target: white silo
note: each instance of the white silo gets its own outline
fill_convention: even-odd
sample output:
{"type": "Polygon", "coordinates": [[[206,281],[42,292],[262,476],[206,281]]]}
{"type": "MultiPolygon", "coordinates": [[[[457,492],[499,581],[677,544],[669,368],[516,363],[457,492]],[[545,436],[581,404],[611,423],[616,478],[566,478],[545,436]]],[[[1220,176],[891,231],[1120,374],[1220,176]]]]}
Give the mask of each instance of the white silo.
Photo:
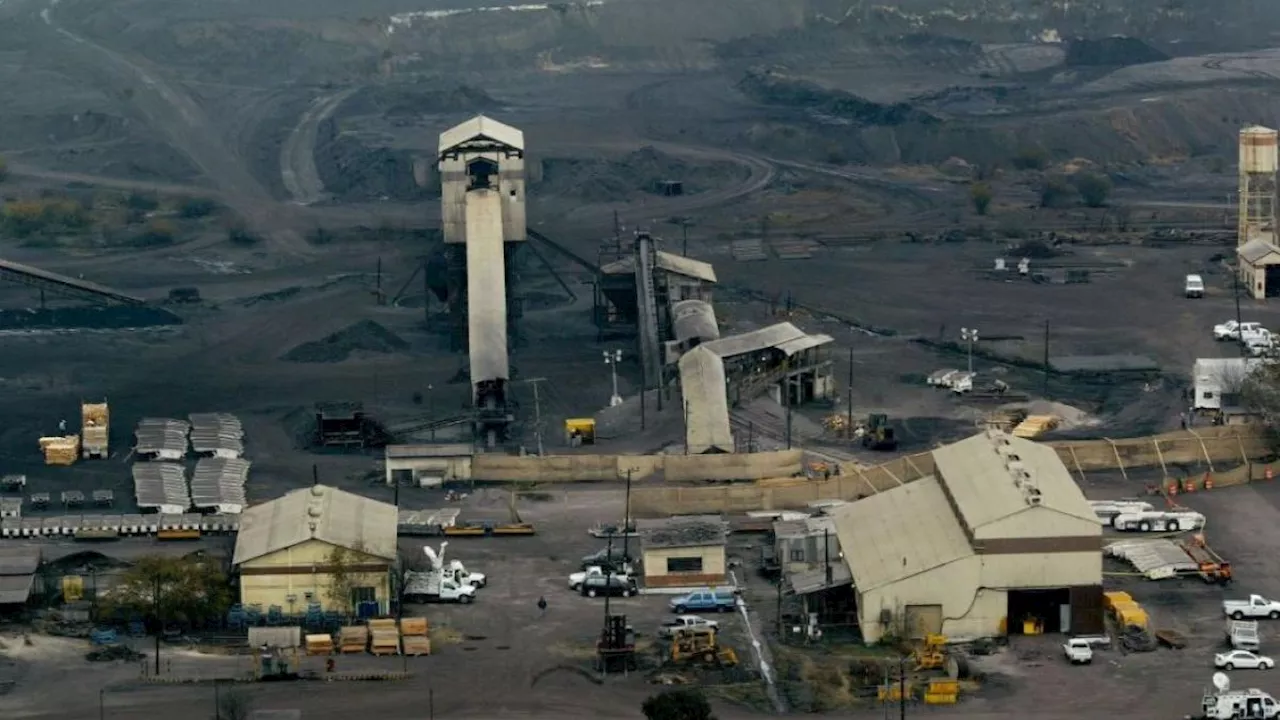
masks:
{"type": "Polygon", "coordinates": [[[1255,239],[1274,244],[1276,240],[1276,180],[1278,160],[1277,142],[1278,134],[1276,130],[1259,126],[1251,126],[1241,129],[1239,136],[1239,187],[1238,246],[1255,239]]]}

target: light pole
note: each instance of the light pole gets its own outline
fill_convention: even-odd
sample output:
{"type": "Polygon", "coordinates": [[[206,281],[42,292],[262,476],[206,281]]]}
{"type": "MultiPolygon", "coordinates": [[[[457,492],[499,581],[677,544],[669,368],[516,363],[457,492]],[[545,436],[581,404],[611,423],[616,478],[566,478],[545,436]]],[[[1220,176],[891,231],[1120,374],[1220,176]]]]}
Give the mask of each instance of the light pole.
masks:
{"type": "Polygon", "coordinates": [[[618,406],[623,402],[618,390],[617,364],[622,360],[622,350],[607,350],[603,352],[604,362],[611,367],[612,393],[609,403],[611,407],[618,406]]]}
{"type": "Polygon", "coordinates": [[[961,334],[962,340],[968,344],[968,372],[973,373],[973,351],[974,345],[979,339],[979,333],[977,329],[971,328],[961,328],[961,334]]]}
{"type": "Polygon", "coordinates": [[[430,438],[433,443],[435,440],[435,422],[436,420],[434,412],[434,388],[433,384],[428,384],[428,417],[431,424],[430,427],[430,438]]]}

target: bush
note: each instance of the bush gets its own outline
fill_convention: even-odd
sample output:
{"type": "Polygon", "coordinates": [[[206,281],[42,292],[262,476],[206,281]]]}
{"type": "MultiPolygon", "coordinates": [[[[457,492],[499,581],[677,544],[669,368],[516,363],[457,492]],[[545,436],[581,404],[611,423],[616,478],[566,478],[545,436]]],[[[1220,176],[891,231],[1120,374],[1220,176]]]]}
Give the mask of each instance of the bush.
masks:
{"type": "Polygon", "coordinates": [[[1105,175],[1091,172],[1082,172],[1076,174],[1073,178],[1076,189],[1087,206],[1093,208],[1098,208],[1106,205],[1112,188],[1111,180],[1105,175]]]}
{"type": "Polygon", "coordinates": [[[157,199],[149,195],[137,192],[132,192],[126,199],[126,207],[132,210],[147,212],[154,211],[159,207],[159,203],[157,199]]]}
{"type": "Polygon", "coordinates": [[[663,692],[649,697],[642,705],[642,712],[647,720],[715,720],[710,705],[702,691],[696,688],[681,688],[663,692]]]}
{"type": "Polygon", "coordinates": [[[79,231],[89,226],[89,214],[87,209],[79,203],[65,198],[52,198],[37,200],[22,200],[8,203],[0,217],[5,231],[19,238],[25,238],[38,233],[53,233],[79,231]]]}
{"type": "Polygon", "coordinates": [[[971,185],[970,192],[970,198],[976,214],[985,216],[992,201],[993,197],[993,192],[990,186],[984,182],[978,182],[971,185]]]}
{"type": "Polygon", "coordinates": [[[1041,147],[1032,145],[1026,145],[1019,148],[1015,153],[1011,161],[1012,165],[1016,168],[1022,170],[1040,170],[1046,167],[1049,161],[1049,155],[1047,151],[1041,147]]]}
{"type": "Polygon", "coordinates": [[[7,160],[0,156],[0,181],[4,181],[8,176],[9,169],[7,160]]]}
{"type": "Polygon", "coordinates": [[[194,219],[206,217],[217,210],[218,204],[213,200],[206,198],[187,198],[179,207],[179,215],[184,218],[189,219],[194,219]]]}
{"type": "Polygon", "coordinates": [[[247,229],[241,226],[234,226],[228,229],[228,240],[234,244],[244,246],[250,246],[255,245],[260,242],[260,238],[247,229]]]}
{"type": "Polygon", "coordinates": [[[1073,199],[1075,192],[1074,187],[1063,176],[1046,176],[1042,182],[1040,194],[1040,206],[1044,208],[1060,207],[1073,199]]]}
{"type": "Polygon", "coordinates": [[[171,244],[176,238],[176,228],[171,222],[163,220],[152,220],[142,232],[133,239],[133,245],[140,247],[153,247],[171,244]]]}

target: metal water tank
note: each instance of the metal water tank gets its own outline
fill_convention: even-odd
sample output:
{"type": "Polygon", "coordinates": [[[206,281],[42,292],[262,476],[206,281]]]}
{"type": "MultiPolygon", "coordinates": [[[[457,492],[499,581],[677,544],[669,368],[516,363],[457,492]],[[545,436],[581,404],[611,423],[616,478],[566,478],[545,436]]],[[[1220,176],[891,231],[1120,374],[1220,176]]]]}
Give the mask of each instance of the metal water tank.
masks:
{"type": "Polygon", "coordinates": [[[1278,165],[1277,140],[1277,130],[1259,126],[1250,126],[1240,130],[1239,143],[1239,164],[1241,173],[1276,174],[1278,165]]]}

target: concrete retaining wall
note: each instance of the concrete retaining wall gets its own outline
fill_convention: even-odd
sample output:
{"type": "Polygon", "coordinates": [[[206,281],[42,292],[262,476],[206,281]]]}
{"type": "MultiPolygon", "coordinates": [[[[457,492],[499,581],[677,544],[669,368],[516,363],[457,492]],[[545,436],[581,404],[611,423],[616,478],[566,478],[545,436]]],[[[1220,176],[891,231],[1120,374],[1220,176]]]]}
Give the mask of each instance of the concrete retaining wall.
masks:
{"type": "Polygon", "coordinates": [[[472,478],[477,481],[506,482],[545,482],[549,483],[611,481],[625,479],[628,469],[635,481],[658,476],[685,482],[715,480],[719,481],[740,480],[751,481],[800,473],[802,469],[802,454],[799,449],[746,454],[702,455],[578,455],[540,456],[475,455],[471,465],[472,478]]]}

